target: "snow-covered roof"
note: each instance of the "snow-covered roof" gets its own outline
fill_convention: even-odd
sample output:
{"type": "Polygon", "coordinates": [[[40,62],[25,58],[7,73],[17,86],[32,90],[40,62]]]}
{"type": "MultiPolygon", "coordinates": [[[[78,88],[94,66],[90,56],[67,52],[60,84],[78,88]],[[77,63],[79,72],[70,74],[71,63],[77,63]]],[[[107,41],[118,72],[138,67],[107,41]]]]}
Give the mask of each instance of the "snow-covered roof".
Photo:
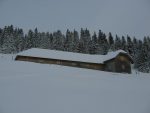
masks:
{"type": "Polygon", "coordinates": [[[33,49],[29,49],[22,52],[17,55],[23,56],[27,56],[38,57],[44,58],[57,59],[65,60],[76,61],[84,62],[95,63],[103,63],[103,62],[114,58],[120,53],[126,53],[126,52],[122,50],[118,50],[114,52],[108,52],[108,54],[106,55],[93,55],[78,53],[68,52],[55,50],[41,49],[35,48],[31,48],[33,49]]]}

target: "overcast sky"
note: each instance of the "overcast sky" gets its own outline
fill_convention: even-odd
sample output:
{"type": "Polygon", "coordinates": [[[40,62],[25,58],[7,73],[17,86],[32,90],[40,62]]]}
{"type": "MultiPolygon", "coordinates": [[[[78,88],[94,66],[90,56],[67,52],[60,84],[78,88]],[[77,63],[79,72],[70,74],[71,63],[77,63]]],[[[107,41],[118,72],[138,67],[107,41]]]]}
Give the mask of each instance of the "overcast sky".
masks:
{"type": "Polygon", "coordinates": [[[59,29],[65,32],[67,28],[71,29],[71,30],[75,29],[79,31],[81,27],[90,29],[92,32],[95,31],[97,32],[100,28],[103,32],[108,33],[109,31],[115,34],[122,35],[126,35],[128,34],[132,36],[136,36],[138,38],[142,38],[145,36],[150,35],[150,0],[0,0],[0,27],[4,27],[5,25],[9,25],[13,24],[14,26],[22,28],[27,31],[29,28],[33,29],[37,26],[40,31],[49,31],[51,32],[56,30],[59,29]]]}

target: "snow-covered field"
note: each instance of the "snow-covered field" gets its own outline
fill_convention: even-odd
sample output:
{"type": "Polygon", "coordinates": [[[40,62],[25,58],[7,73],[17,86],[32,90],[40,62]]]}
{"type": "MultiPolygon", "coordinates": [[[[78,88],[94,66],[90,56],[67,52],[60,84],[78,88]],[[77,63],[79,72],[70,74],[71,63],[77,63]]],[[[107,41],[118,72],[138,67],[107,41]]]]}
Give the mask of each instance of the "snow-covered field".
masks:
{"type": "Polygon", "coordinates": [[[99,71],[84,69],[69,67],[55,65],[41,64],[25,62],[15,61],[11,60],[16,56],[6,55],[0,55],[0,113],[150,113],[150,75],[141,73],[135,74],[135,72],[132,74],[125,74],[111,73],[99,71]]]}

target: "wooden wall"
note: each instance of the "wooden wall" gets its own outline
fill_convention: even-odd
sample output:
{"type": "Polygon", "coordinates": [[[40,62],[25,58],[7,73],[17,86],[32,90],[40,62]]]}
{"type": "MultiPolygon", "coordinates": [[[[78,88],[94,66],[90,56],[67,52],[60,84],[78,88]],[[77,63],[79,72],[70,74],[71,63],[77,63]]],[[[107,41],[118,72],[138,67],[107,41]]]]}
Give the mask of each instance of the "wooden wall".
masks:
{"type": "Polygon", "coordinates": [[[114,65],[116,65],[114,60],[112,60],[106,63],[105,64],[105,71],[114,72],[116,72],[116,66],[114,65]]]}
{"type": "Polygon", "coordinates": [[[103,62],[105,63],[103,64],[95,63],[91,63],[76,61],[70,61],[58,59],[41,58],[37,57],[27,56],[20,56],[18,55],[15,60],[26,61],[38,63],[50,64],[54,64],[68,66],[83,68],[85,68],[99,70],[112,72],[116,72],[123,73],[121,72],[127,73],[131,73],[131,62],[129,58],[125,55],[123,54],[118,55],[116,58],[103,62]]]}
{"type": "Polygon", "coordinates": [[[106,65],[105,70],[108,71],[112,72],[116,72],[123,73],[121,72],[127,73],[131,73],[131,64],[129,58],[124,55],[121,55],[117,56],[117,57],[106,62],[105,63],[105,67],[106,65]]]}
{"type": "Polygon", "coordinates": [[[129,57],[126,57],[122,55],[121,55],[117,57],[116,60],[116,71],[118,72],[122,72],[131,73],[131,64],[128,58],[129,57]]]}
{"type": "Polygon", "coordinates": [[[83,68],[93,69],[98,70],[102,70],[103,71],[105,69],[104,64],[92,63],[83,62],[75,61],[71,61],[56,59],[42,58],[35,57],[25,56],[20,56],[18,55],[15,60],[24,61],[32,62],[39,63],[50,64],[54,64],[68,66],[76,67],[83,68]]]}

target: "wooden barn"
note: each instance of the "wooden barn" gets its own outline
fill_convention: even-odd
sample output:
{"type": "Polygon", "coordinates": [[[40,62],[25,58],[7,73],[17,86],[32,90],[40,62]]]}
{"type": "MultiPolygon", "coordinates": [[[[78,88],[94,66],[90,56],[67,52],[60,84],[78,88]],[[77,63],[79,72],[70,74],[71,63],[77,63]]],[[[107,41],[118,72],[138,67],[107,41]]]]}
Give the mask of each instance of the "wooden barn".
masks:
{"type": "Polygon", "coordinates": [[[27,50],[20,53],[16,56],[15,60],[21,61],[25,61],[39,63],[50,64],[54,64],[68,66],[83,68],[99,70],[104,71],[114,72],[125,73],[131,73],[131,63],[133,63],[133,61],[131,57],[125,52],[121,50],[116,51],[114,52],[110,52],[106,55],[92,55],[77,53],[60,51],[54,50],[50,50],[33,48],[28,50],[27,50]]]}

